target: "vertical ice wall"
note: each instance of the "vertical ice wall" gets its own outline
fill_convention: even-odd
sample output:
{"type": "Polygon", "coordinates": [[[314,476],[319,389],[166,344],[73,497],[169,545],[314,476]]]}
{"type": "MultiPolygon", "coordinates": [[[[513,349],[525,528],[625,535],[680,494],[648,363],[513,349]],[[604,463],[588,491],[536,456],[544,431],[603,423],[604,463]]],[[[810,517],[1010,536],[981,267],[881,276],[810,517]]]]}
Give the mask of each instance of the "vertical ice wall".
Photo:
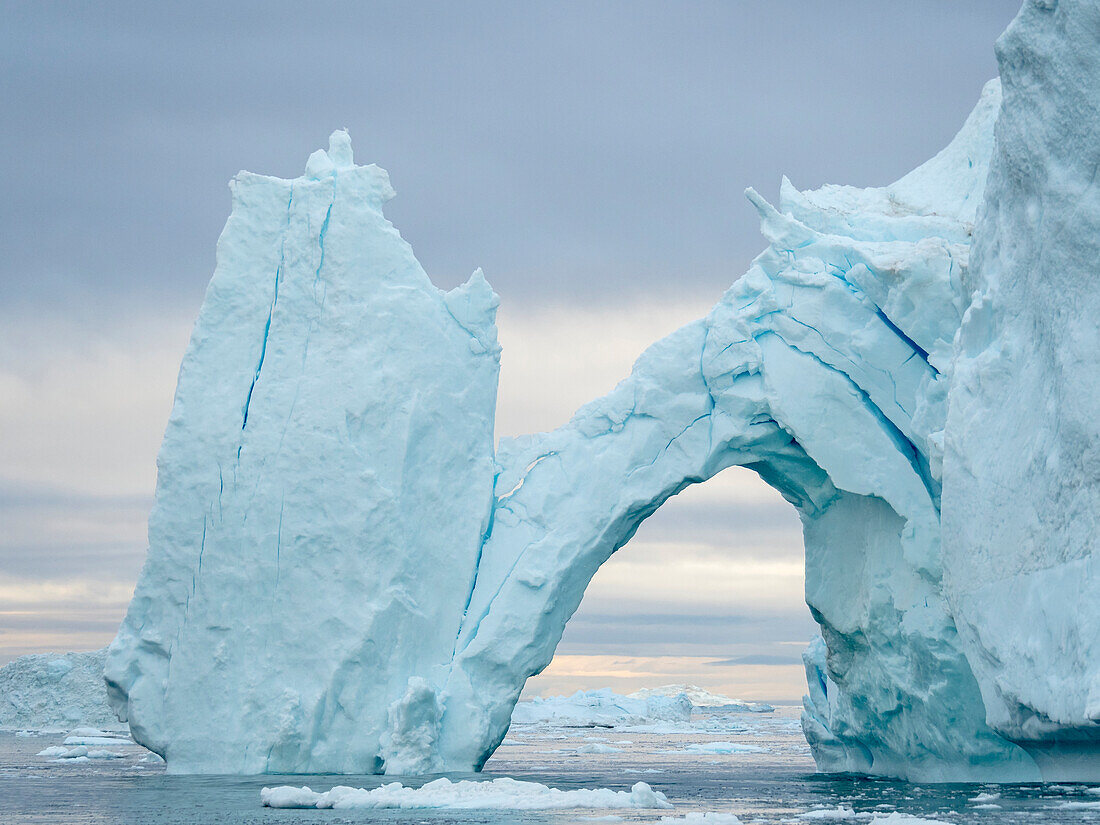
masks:
{"type": "MultiPolygon", "coordinates": [[[[494,320],[497,298],[479,273],[447,295],[434,287],[380,207],[393,194],[384,170],[354,166],[347,133],[336,132],[328,150],[310,156],[305,175],[292,181],[243,173],[232,183],[233,212],[219,241],[217,266],[180,371],[174,407],[158,460],[157,495],[149,526],[149,553],[131,607],[109,654],[106,672],[111,697],[139,741],[162,754],[176,772],[371,771],[403,752],[408,692],[422,699],[445,679],[492,503],[492,438],[499,355],[494,320]]],[[[429,713],[419,735],[429,746],[434,736],[429,713]]]]}
{"type": "Polygon", "coordinates": [[[1025,747],[1042,766],[1045,778],[1095,780],[1100,774],[1100,566],[1095,554],[1100,507],[1100,232],[1100,5],[1082,0],[1030,0],[997,44],[1005,92],[984,210],[976,228],[974,258],[965,286],[971,299],[958,341],[947,429],[943,506],[945,582],[994,730],[1025,747]]]}

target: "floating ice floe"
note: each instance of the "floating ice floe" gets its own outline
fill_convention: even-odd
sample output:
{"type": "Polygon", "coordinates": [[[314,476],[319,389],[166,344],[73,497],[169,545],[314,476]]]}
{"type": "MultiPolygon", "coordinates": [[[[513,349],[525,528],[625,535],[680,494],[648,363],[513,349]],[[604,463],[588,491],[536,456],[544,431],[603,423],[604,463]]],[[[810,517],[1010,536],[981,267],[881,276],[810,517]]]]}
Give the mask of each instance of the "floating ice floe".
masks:
{"type": "Polygon", "coordinates": [[[113,759],[124,758],[129,754],[97,748],[91,749],[84,745],[79,745],[71,748],[60,746],[53,746],[40,751],[37,755],[43,757],[51,757],[63,760],[106,759],[113,759]]]}
{"type": "Polygon", "coordinates": [[[981,792],[968,800],[972,803],[987,803],[992,802],[1001,798],[1001,793],[993,793],[981,792]]]}
{"type": "Polygon", "coordinates": [[[1061,810],[1100,810],[1100,801],[1080,801],[1075,800],[1057,803],[1054,807],[1061,810]]]}
{"type": "Polygon", "coordinates": [[[853,809],[838,805],[836,808],[831,808],[817,809],[802,813],[797,815],[797,819],[827,821],[842,821],[854,819],[870,819],[875,815],[865,812],[857,813],[853,809]]]}
{"type": "Polygon", "coordinates": [[[615,754],[623,752],[621,748],[613,747],[599,743],[591,743],[578,747],[575,752],[579,754],[615,754]]]}
{"type": "Polygon", "coordinates": [[[839,821],[862,820],[868,821],[873,825],[952,825],[941,820],[929,819],[909,814],[898,812],[885,813],[879,812],[858,812],[840,805],[835,808],[818,809],[800,814],[794,819],[782,820],[786,822],[796,822],[802,820],[825,821],[839,821]]]}
{"type": "Polygon", "coordinates": [[[660,823],[685,823],[685,825],[742,825],[741,821],[736,815],[720,812],[689,812],[682,817],[661,817],[660,823]]]}
{"type": "Polygon", "coordinates": [[[736,743],[725,741],[717,741],[719,742],[691,743],[678,750],[664,751],[668,753],[709,754],[765,753],[769,751],[765,747],[750,744],[736,743]]]}
{"type": "Polygon", "coordinates": [[[663,793],[653,790],[647,783],[638,782],[628,791],[601,789],[560,790],[537,783],[504,778],[481,782],[464,780],[455,782],[442,777],[417,788],[407,787],[395,781],[370,790],[339,786],[321,794],[306,787],[281,786],[261,789],[261,799],[263,806],[275,808],[329,808],[340,809],[363,808],[539,810],[582,808],[613,808],[659,809],[672,807],[663,793]]]}
{"type": "Polygon", "coordinates": [[[81,727],[71,730],[62,743],[69,746],[82,745],[136,746],[127,734],[120,732],[114,733],[90,727],[81,727]]]}

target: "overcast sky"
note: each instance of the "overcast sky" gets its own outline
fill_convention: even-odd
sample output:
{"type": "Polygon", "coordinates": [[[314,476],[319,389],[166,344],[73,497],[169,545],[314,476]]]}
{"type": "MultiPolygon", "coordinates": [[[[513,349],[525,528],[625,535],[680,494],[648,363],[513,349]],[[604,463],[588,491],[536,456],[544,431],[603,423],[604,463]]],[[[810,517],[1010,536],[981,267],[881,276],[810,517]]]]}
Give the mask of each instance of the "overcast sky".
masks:
{"type": "MultiPolygon", "coordinates": [[[[0,661],[37,649],[94,649],[111,639],[140,568],[156,451],[169,410],[178,362],[213,267],[215,243],[230,206],[226,182],[241,168],[291,178],[334,128],[350,128],[358,160],[386,167],[399,196],[385,208],[439,287],[454,287],[479,265],[501,296],[502,381],[498,431],[506,435],[558,426],[581,403],[610,389],[645,345],[705,312],[764,245],[741,191],[750,184],[771,198],[785,172],[800,189],[832,182],[882,186],[945,146],[996,69],[992,43],[1017,10],[1017,1],[619,3],[52,3],[6,2],[0,36],[0,438],[0,661]]],[[[798,695],[798,652],[814,629],[801,598],[801,535],[794,511],[744,471],[732,471],[666,505],[598,575],[539,690],[691,680],[758,696],[798,695]]]]}

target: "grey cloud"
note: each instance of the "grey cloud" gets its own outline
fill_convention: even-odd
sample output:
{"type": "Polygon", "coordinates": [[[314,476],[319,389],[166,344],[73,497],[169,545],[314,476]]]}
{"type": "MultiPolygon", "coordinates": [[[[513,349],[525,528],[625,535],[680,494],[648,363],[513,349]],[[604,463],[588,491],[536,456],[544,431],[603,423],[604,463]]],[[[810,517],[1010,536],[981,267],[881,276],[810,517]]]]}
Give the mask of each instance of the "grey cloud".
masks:
{"type": "MultiPolygon", "coordinates": [[[[121,317],[194,317],[214,264],[214,244],[230,208],[226,181],[240,169],[293,177],[333,128],[350,127],[359,160],[387,167],[400,196],[386,208],[438,285],[451,288],[480,265],[508,305],[521,311],[544,303],[618,305],[638,296],[719,296],[764,245],[741,191],[748,184],[774,196],[782,172],[803,188],[829,182],[882,185],[937,152],[955,132],[995,69],[992,41],[1014,15],[1019,0],[890,4],[872,1],[666,4],[653,0],[547,4],[475,3],[192,2],[185,5],[110,0],[92,4],[8,3],[0,33],[0,160],[5,188],[0,210],[0,321],[31,318],[44,330],[55,316],[89,333],[121,317]]],[[[0,479],[0,512],[9,530],[39,520],[43,530],[0,544],[0,576],[133,581],[145,548],[134,536],[100,540],[101,527],[144,521],[149,499],[78,496],[63,488],[27,488],[0,479]],[[51,528],[75,513],[96,527],[96,539],[51,528]]],[[[637,542],[687,542],[697,554],[793,560],[801,555],[797,517],[787,505],[750,506],[733,502],[727,507],[669,506],[644,525],[637,542]]],[[[675,650],[680,641],[727,656],[732,636],[798,639],[813,631],[808,615],[683,617],[678,614],[592,619],[579,613],[562,644],[675,650]]],[[[28,353],[6,348],[4,358],[35,372],[61,351],[57,341],[28,353]]],[[[72,621],[69,638],[102,639],[80,623],[109,621],[93,612],[55,615],[53,622],[72,621]]]]}
{"type": "Polygon", "coordinates": [[[591,4],[427,3],[190,3],[19,4],[6,9],[0,45],[2,123],[0,129],[6,196],[0,207],[0,283],[7,307],[59,305],[94,320],[110,309],[198,304],[213,265],[213,244],[229,209],[225,181],[240,168],[292,176],[333,128],[348,126],[361,158],[389,168],[400,195],[388,211],[440,285],[453,287],[480,264],[506,300],[616,300],[636,291],[697,291],[717,297],[762,245],[740,191],[749,183],[774,194],[781,171],[805,187],[827,182],[886,183],[937,151],[960,125],[984,81],[995,73],[992,42],[1015,13],[1016,1],[958,3],[949,0],[885,7],[875,2],[696,3],[685,9],[653,1],[591,4]]]}
{"type": "Polygon", "coordinates": [[[751,558],[782,560],[800,560],[803,556],[801,523],[793,506],[785,502],[761,503],[732,500],[725,505],[708,502],[681,502],[674,499],[664,505],[642,525],[632,544],[623,549],[628,553],[640,553],[644,545],[650,543],[667,543],[690,544],[694,555],[699,557],[728,559],[751,558]]]}
{"type": "Polygon", "coordinates": [[[118,629],[120,622],[118,615],[107,616],[103,618],[91,618],[83,614],[76,615],[61,613],[47,616],[39,613],[33,613],[24,615],[4,615],[5,629],[0,629],[0,634],[32,630],[41,633],[72,633],[76,631],[87,633],[98,633],[113,636],[118,629]]]}
{"type": "Polygon", "coordinates": [[[0,535],[0,574],[27,579],[81,579],[89,581],[135,581],[145,555],[144,527],[152,501],[151,496],[92,495],[56,487],[22,484],[9,479],[0,479],[0,515],[5,525],[4,535],[0,535]]]}
{"type": "Polygon", "coordinates": [[[67,511],[125,511],[131,514],[137,513],[144,517],[152,506],[153,499],[151,495],[131,495],[127,496],[109,495],[94,495],[62,488],[28,484],[10,479],[0,478],[0,510],[12,509],[25,511],[31,509],[63,509],[67,511]]]}
{"type": "Polygon", "coordinates": [[[757,654],[735,657],[706,663],[711,666],[722,667],[747,665],[766,666],[785,666],[801,664],[801,658],[800,651],[794,650],[785,655],[769,654],[757,654]]]}
{"type": "MultiPolygon", "coordinates": [[[[644,614],[577,614],[567,625],[558,649],[562,653],[590,653],[636,655],[671,655],[718,656],[728,652],[732,644],[751,644],[765,655],[773,655],[778,643],[794,638],[809,639],[817,633],[817,628],[806,611],[800,614],[752,615],[644,614]]],[[[797,656],[785,664],[798,664],[797,656]]]]}
{"type": "Polygon", "coordinates": [[[79,578],[90,581],[113,581],[132,582],[136,580],[145,557],[146,547],[144,543],[111,541],[107,542],[35,543],[0,544],[0,573],[27,579],[79,578]]]}

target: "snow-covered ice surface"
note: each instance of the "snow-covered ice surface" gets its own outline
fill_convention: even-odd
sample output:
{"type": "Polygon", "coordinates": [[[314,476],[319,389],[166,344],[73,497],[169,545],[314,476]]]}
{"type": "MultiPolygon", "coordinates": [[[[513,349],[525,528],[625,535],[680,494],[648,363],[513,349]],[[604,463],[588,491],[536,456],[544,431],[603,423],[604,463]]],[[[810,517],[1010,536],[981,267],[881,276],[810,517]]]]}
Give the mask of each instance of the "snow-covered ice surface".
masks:
{"type": "Polygon", "coordinates": [[[1081,785],[1042,786],[920,785],[817,774],[798,725],[799,707],[779,707],[772,715],[701,709],[671,732],[622,735],[618,731],[517,723],[481,775],[448,774],[451,783],[509,778],[562,791],[601,790],[628,795],[639,781],[666,796],[672,809],[622,807],[518,810],[522,799],[537,803],[546,793],[534,787],[518,794],[511,809],[504,798],[491,799],[491,808],[277,810],[263,807],[260,791],[266,786],[308,787],[321,794],[343,785],[372,791],[394,780],[409,790],[441,777],[334,776],[330,775],[263,777],[165,775],[165,765],[139,746],[109,748],[126,754],[112,759],[64,759],[36,754],[50,747],[62,747],[67,733],[26,737],[0,733],[0,822],[45,825],[185,825],[282,823],[452,823],[576,825],[583,822],[616,821],[649,825],[666,822],[724,825],[736,817],[743,823],[810,823],[824,817],[812,811],[851,811],[852,824],[874,821],[875,825],[920,825],[920,819],[959,825],[1001,825],[1012,822],[1063,825],[1100,822],[1095,806],[1100,797],[1081,785]],[[763,748],[760,753],[691,754],[688,745],[723,741],[763,748]],[[619,752],[607,754],[581,752],[595,735],[614,743],[619,752]],[[999,811],[981,808],[994,793],[999,811]],[[561,752],[545,754],[551,745],[561,752]]]}

